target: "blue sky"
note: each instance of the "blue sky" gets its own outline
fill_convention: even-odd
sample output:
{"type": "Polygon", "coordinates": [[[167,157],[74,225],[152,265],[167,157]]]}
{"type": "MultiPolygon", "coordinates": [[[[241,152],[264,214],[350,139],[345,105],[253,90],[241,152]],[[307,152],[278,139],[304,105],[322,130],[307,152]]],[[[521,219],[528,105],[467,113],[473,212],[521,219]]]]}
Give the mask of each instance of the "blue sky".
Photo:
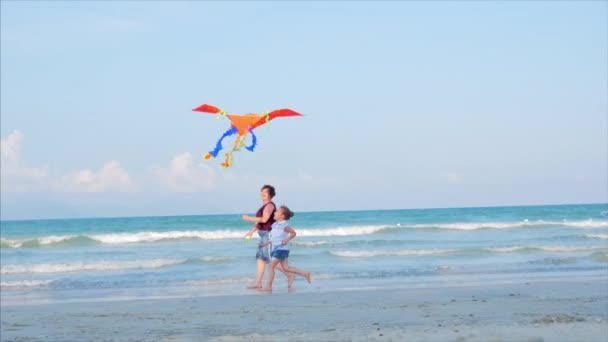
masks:
{"type": "Polygon", "coordinates": [[[90,2],[1,2],[1,65],[2,219],[237,213],[251,212],[259,206],[259,187],[267,183],[277,186],[277,201],[300,211],[451,207],[608,202],[608,122],[608,8],[606,2],[396,2],[90,2]],[[288,107],[306,116],[281,119],[257,130],[259,144],[255,153],[237,152],[231,169],[220,168],[220,160],[201,160],[229,125],[227,120],[190,111],[205,102],[235,113],[261,112],[288,107]]]}

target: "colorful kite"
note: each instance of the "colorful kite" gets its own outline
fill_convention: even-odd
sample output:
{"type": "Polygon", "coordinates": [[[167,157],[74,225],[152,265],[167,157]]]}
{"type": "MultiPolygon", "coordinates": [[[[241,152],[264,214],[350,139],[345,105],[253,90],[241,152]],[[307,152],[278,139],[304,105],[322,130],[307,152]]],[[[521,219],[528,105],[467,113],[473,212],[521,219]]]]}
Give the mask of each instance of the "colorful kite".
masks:
{"type": "Polygon", "coordinates": [[[237,134],[236,140],[232,150],[225,154],[226,159],[221,165],[224,167],[230,167],[232,163],[232,152],[238,151],[243,147],[252,152],[257,144],[257,138],[253,131],[257,127],[261,126],[278,117],[299,116],[303,115],[289,109],[282,109],[276,110],[262,114],[248,114],[244,115],[232,114],[228,114],[224,111],[216,107],[206,104],[193,109],[193,111],[216,114],[218,118],[221,116],[227,117],[231,122],[231,127],[222,136],[217,142],[215,149],[207,153],[204,157],[205,161],[216,157],[222,148],[222,142],[224,138],[232,135],[237,134]],[[253,140],[249,146],[245,146],[244,139],[250,133],[253,140]]]}

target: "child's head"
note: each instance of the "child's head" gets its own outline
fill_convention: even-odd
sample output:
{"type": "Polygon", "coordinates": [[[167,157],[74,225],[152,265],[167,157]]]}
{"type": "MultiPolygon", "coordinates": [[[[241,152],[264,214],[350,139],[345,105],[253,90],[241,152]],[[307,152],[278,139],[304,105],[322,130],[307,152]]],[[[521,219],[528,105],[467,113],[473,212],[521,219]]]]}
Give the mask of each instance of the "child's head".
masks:
{"type": "Polygon", "coordinates": [[[281,206],[275,213],[275,220],[288,220],[295,215],[289,208],[285,206],[281,206]]]}

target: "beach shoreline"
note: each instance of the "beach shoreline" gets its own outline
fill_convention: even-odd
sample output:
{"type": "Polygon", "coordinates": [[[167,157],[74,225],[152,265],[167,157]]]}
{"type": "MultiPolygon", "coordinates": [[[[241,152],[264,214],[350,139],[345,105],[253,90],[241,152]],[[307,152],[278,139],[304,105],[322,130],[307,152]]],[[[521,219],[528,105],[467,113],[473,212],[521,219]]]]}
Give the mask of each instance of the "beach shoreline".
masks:
{"type": "Polygon", "coordinates": [[[552,341],[602,341],[608,337],[608,270],[596,272],[592,276],[545,277],[463,286],[459,285],[409,288],[341,291],[298,292],[298,285],[295,292],[276,291],[272,294],[224,296],[199,296],[184,298],[146,299],[113,301],[62,303],[27,305],[2,305],[2,341],[270,341],[552,341]]]}

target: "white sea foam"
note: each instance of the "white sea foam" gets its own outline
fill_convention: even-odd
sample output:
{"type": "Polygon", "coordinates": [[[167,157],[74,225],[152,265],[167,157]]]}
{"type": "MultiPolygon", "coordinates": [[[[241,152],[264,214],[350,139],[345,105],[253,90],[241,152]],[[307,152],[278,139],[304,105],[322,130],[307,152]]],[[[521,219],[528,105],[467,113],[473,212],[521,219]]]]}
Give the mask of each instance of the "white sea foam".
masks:
{"type": "Polygon", "coordinates": [[[608,228],[608,220],[586,220],[582,221],[566,221],[554,223],[560,225],[567,226],[585,228],[608,228]]]}
{"type": "Polygon", "coordinates": [[[245,231],[238,231],[222,230],[220,231],[179,231],[157,232],[120,233],[95,235],[89,236],[93,239],[102,243],[109,244],[140,243],[138,242],[152,242],[164,240],[179,239],[189,239],[212,240],[230,239],[243,238],[245,231]]]}
{"type": "Polygon", "coordinates": [[[535,248],[537,248],[543,251],[552,252],[573,252],[592,251],[605,249],[608,247],[604,246],[539,246],[535,248]]]}
{"type": "Polygon", "coordinates": [[[506,247],[492,247],[484,248],[482,249],[489,252],[500,253],[508,253],[522,251],[537,251],[554,252],[558,253],[563,252],[575,252],[594,251],[598,250],[607,249],[608,247],[604,246],[510,246],[506,247]]]}
{"type": "Polygon", "coordinates": [[[198,259],[204,262],[215,263],[219,263],[228,262],[235,259],[234,257],[222,256],[205,256],[198,259]]]}
{"type": "Polygon", "coordinates": [[[0,282],[0,288],[12,288],[10,289],[19,288],[42,287],[51,283],[53,281],[51,280],[21,280],[19,281],[12,281],[0,282]]]}
{"type": "Polygon", "coordinates": [[[0,238],[0,245],[14,248],[18,248],[23,247],[28,245],[51,245],[60,243],[78,237],[75,235],[67,235],[63,236],[48,236],[36,238],[28,239],[8,239],[0,238]]]}
{"type": "MultiPolygon", "coordinates": [[[[413,256],[436,255],[471,252],[478,251],[480,249],[465,249],[413,249],[391,250],[357,251],[329,251],[331,255],[342,257],[359,258],[386,256],[413,256]]],[[[607,246],[507,246],[503,247],[489,247],[481,248],[482,251],[494,253],[534,252],[535,251],[540,251],[556,253],[581,252],[608,250],[607,246]]]]}
{"type": "Polygon", "coordinates": [[[95,271],[111,271],[133,269],[159,268],[182,263],[187,259],[152,259],[154,260],[132,261],[110,261],[91,262],[89,263],[83,262],[52,264],[34,264],[8,265],[0,267],[0,274],[20,274],[43,273],[57,273],[72,272],[95,271]]]}
{"type": "Polygon", "coordinates": [[[499,247],[483,248],[484,251],[499,253],[506,253],[519,251],[527,249],[529,247],[519,246],[512,246],[508,247],[499,247]]]}
{"type": "Polygon", "coordinates": [[[608,239],[608,234],[586,234],[585,236],[589,238],[602,239],[608,239]]]}
{"type": "Polygon", "coordinates": [[[394,228],[397,226],[385,225],[371,225],[367,226],[359,226],[341,227],[318,229],[297,229],[298,236],[307,237],[318,237],[341,236],[347,236],[368,235],[376,233],[389,228],[394,228]]]}
{"type": "Polygon", "coordinates": [[[332,243],[328,241],[297,241],[293,240],[295,241],[290,241],[290,244],[294,245],[309,246],[309,247],[316,246],[320,246],[330,244],[332,243]]]}
{"type": "Polygon", "coordinates": [[[452,253],[458,251],[457,249],[421,249],[417,250],[407,249],[405,250],[393,250],[395,251],[387,250],[363,251],[330,251],[330,254],[341,257],[362,258],[363,257],[392,256],[415,256],[430,255],[445,254],[452,253]]]}
{"type": "Polygon", "coordinates": [[[540,220],[536,221],[522,220],[524,221],[512,222],[491,222],[469,223],[432,224],[422,224],[410,226],[413,228],[417,228],[421,229],[428,228],[446,229],[453,230],[467,230],[490,229],[506,229],[539,227],[552,226],[559,226],[583,228],[608,228],[608,220],[602,220],[596,221],[592,220],[572,221],[548,221],[540,220]]]}
{"type": "Polygon", "coordinates": [[[50,246],[68,242],[71,240],[76,240],[79,238],[83,238],[84,240],[91,239],[85,236],[71,235],[50,235],[36,238],[24,239],[10,239],[0,238],[0,246],[5,247],[18,248],[27,247],[50,246]]]}
{"type": "Polygon", "coordinates": [[[255,281],[255,278],[251,277],[224,277],[226,278],[203,279],[197,279],[187,281],[183,284],[188,285],[202,286],[215,285],[241,284],[255,281]]]}
{"type": "MultiPolygon", "coordinates": [[[[242,239],[246,230],[225,230],[203,231],[190,230],[188,231],[168,231],[162,232],[146,231],[131,233],[113,233],[107,234],[51,236],[15,239],[0,238],[0,246],[13,248],[49,246],[61,244],[63,246],[95,243],[108,244],[150,243],[183,239],[204,240],[215,240],[242,239]]],[[[426,224],[406,225],[402,224],[390,225],[372,225],[350,226],[311,229],[301,228],[296,228],[299,237],[329,237],[370,235],[392,230],[425,229],[463,230],[467,231],[483,229],[508,229],[533,228],[551,226],[557,226],[579,228],[608,228],[608,220],[554,221],[531,221],[526,220],[517,222],[454,223],[444,224],[426,224]]],[[[589,234],[595,238],[606,239],[607,234],[589,234]]],[[[319,244],[324,244],[324,242],[311,242],[310,245],[319,244]]]]}

